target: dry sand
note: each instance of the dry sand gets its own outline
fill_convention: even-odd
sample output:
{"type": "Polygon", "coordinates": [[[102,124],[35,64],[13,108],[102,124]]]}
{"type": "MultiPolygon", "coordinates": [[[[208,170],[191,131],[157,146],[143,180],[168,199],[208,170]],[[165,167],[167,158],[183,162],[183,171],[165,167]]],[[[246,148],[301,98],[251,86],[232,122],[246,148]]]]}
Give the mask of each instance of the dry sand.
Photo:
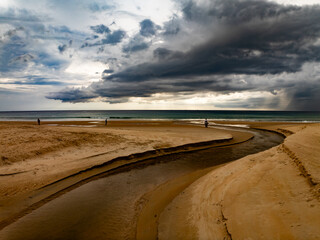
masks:
{"type": "Polygon", "coordinates": [[[165,209],[160,216],[158,229],[159,239],[320,239],[320,191],[319,187],[320,177],[320,124],[306,125],[298,124],[270,124],[264,128],[277,130],[285,134],[290,135],[283,144],[258,154],[248,156],[214,170],[196,181],[175,198],[165,209]]]}
{"type": "Polygon", "coordinates": [[[197,142],[232,138],[231,134],[226,131],[213,129],[206,129],[202,126],[195,126],[177,123],[172,121],[110,121],[105,128],[104,122],[51,122],[43,123],[39,126],[30,122],[0,122],[0,205],[4,206],[13,199],[25,196],[25,194],[48,184],[82,170],[111,160],[117,157],[156,149],[167,148],[197,142]]]}
{"type": "MultiPolygon", "coordinates": [[[[320,209],[319,198],[320,166],[319,162],[320,150],[320,124],[255,123],[231,122],[230,123],[277,131],[288,136],[284,143],[267,151],[246,157],[214,169],[208,169],[190,174],[158,188],[144,196],[150,203],[143,208],[137,224],[138,228],[137,238],[146,239],[155,234],[155,225],[144,235],[143,230],[151,216],[156,216],[157,220],[151,222],[158,225],[158,239],[320,239],[320,209]],[[195,181],[188,187],[184,182],[195,181]],[[197,180],[202,174],[206,175],[197,180]]],[[[150,150],[173,147],[185,144],[218,139],[228,139],[232,135],[241,140],[249,139],[248,135],[237,136],[237,133],[214,129],[210,129],[169,121],[138,122],[134,121],[117,121],[109,123],[107,127],[103,126],[103,122],[94,123],[86,122],[60,122],[37,126],[32,123],[0,123],[0,179],[0,208],[5,207],[10,200],[22,198],[25,194],[64,177],[95,165],[107,162],[117,157],[150,150]]],[[[2,214],[0,219],[8,213],[2,214]]],[[[220,124],[229,124],[227,121],[220,124]]]]}

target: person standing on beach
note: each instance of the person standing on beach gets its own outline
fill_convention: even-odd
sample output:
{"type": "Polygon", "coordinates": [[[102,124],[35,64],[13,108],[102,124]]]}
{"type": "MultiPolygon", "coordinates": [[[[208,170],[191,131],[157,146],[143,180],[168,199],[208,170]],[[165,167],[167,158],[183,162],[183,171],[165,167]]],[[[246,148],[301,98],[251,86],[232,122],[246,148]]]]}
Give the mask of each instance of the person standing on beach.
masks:
{"type": "Polygon", "coordinates": [[[208,123],[209,124],[207,119],[206,118],[204,123],[206,128],[208,127],[208,123]]]}
{"type": "Polygon", "coordinates": [[[40,124],[40,119],[38,117],[37,122],[39,126],[40,124]]]}
{"type": "Polygon", "coordinates": [[[108,121],[106,117],[105,122],[105,126],[106,126],[108,121]]]}

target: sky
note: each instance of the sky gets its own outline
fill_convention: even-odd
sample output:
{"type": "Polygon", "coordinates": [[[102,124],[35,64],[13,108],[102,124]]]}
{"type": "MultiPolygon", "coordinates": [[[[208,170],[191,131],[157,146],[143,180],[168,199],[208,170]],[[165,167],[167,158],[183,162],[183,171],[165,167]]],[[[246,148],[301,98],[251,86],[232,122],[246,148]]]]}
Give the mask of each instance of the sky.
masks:
{"type": "Polygon", "coordinates": [[[280,0],[274,1],[254,0],[69,0],[0,0],[0,111],[31,110],[62,110],[167,109],[204,110],[272,110],[320,111],[320,0],[280,0]]]}

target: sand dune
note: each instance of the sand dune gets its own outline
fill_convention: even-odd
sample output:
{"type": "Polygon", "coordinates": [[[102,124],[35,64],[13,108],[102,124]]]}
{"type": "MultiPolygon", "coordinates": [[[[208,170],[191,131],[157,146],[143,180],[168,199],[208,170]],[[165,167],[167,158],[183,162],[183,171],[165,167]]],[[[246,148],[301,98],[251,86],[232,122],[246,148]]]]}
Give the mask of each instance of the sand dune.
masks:
{"type": "Polygon", "coordinates": [[[195,182],[175,198],[166,208],[160,216],[159,227],[159,239],[319,239],[320,233],[320,219],[319,188],[320,166],[319,162],[320,156],[320,124],[305,126],[281,126],[280,129],[294,133],[287,138],[284,143],[267,151],[246,157],[214,170],[195,182]]]}

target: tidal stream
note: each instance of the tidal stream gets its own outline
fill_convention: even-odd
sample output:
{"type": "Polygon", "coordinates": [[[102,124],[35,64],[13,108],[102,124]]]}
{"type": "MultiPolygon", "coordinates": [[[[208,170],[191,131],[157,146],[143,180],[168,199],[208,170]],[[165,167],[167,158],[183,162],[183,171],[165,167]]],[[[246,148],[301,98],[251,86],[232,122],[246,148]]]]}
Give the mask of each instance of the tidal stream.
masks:
{"type": "Polygon", "coordinates": [[[174,179],[193,172],[215,166],[238,159],[247,155],[256,153],[268,149],[281,143],[284,138],[280,135],[273,133],[264,131],[248,129],[242,129],[238,131],[248,131],[255,135],[252,140],[236,145],[209,149],[186,153],[179,153],[155,158],[148,164],[141,165],[137,164],[130,169],[119,170],[116,174],[95,180],[81,186],[55,199],[32,212],[0,231],[0,239],[14,240],[21,239],[28,240],[35,239],[39,240],[44,239],[132,239],[136,238],[136,230],[137,218],[141,209],[139,202],[142,196],[163,184],[174,179]]]}

